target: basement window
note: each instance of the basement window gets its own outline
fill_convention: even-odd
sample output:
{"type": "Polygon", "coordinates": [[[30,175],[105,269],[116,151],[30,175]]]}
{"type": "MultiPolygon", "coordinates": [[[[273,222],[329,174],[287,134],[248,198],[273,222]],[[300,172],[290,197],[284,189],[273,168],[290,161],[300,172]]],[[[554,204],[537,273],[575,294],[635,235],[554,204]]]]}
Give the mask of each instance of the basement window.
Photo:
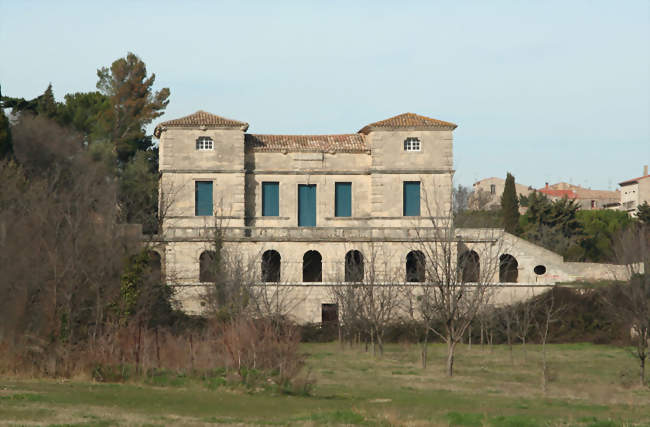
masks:
{"type": "Polygon", "coordinates": [[[202,136],[196,140],[196,150],[203,151],[209,150],[213,150],[213,141],[210,137],[202,136]]]}

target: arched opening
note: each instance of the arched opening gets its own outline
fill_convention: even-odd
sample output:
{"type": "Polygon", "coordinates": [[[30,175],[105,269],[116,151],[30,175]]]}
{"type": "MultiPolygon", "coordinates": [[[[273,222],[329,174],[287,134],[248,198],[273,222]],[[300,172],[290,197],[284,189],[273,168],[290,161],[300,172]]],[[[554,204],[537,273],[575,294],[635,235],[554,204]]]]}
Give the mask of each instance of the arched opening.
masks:
{"type": "Polygon", "coordinates": [[[216,272],[217,268],[216,263],[216,253],[213,251],[205,251],[201,253],[199,258],[200,264],[200,273],[199,282],[216,282],[216,272]]]}
{"type": "Polygon", "coordinates": [[[499,268],[499,282],[504,283],[516,283],[518,278],[518,263],[515,257],[509,254],[502,254],[499,259],[500,263],[499,268]]]}
{"type": "Polygon", "coordinates": [[[150,269],[150,276],[153,283],[161,283],[162,279],[161,256],[157,252],[153,251],[148,251],[148,255],[149,259],[148,261],[148,265],[150,269]]]}
{"type": "Polygon", "coordinates": [[[262,258],[261,270],[262,274],[261,282],[279,282],[281,275],[281,256],[277,251],[273,250],[268,250],[263,253],[262,258]]]}
{"type": "Polygon", "coordinates": [[[317,251],[310,250],[305,253],[303,257],[303,282],[322,282],[322,259],[321,254],[317,251]]]}
{"type": "Polygon", "coordinates": [[[470,250],[462,253],[458,258],[458,270],[460,275],[460,279],[462,283],[471,282],[479,282],[480,272],[480,262],[478,254],[474,250],[470,250]]]}
{"type": "Polygon", "coordinates": [[[406,282],[425,282],[425,267],[426,267],[424,254],[420,251],[415,250],[408,253],[406,259],[406,276],[405,278],[406,282]]]}
{"type": "Polygon", "coordinates": [[[345,258],[345,282],[359,282],[363,281],[364,277],[364,260],[363,256],[361,252],[357,250],[352,250],[347,252],[345,258]]]}

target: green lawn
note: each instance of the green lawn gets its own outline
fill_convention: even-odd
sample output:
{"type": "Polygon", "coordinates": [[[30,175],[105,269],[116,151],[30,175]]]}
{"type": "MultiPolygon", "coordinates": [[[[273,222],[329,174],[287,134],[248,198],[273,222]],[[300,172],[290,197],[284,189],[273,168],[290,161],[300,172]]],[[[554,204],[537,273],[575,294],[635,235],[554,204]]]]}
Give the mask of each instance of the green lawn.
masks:
{"type": "Polygon", "coordinates": [[[437,344],[430,347],[430,366],[425,372],[419,368],[419,347],[408,345],[388,345],[384,358],[380,359],[357,349],[341,350],[337,343],[327,344],[303,344],[302,349],[309,354],[308,370],[317,383],[310,396],[283,395],[271,390],[249,390],[244,387],[222,386],[182,377],[163,377],[153,381],[118,384],[101,384],[84,381],[27,380],[5,377],[0,379],[0,423],[24,425],[208,425],[212,424],[333,425],[393,425],[542,426],[571,425],[600,427],[622,425],[650,425],[650,389],[636,386],[637,362],[625,349],[584,344],[549,345],[551,380],[547,394],[542,394],[538,346],[516,347],[512,363],[507,346],[459,348],[455,376],[452,380],[444,375],[445,347],[437,344]]]}

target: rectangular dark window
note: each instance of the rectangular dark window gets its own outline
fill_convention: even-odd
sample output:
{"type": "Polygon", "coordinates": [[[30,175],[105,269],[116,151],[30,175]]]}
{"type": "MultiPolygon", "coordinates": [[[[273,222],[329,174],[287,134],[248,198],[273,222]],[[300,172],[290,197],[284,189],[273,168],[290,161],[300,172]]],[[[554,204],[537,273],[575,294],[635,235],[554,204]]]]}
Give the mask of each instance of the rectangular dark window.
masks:
{"type": "Polygon", "coordinates": [[[213,216],[213,181],[195,181],[195,216],[213,216]]]}
{"type": "Polygon", "coordinates": [[[335,182],[335,217],[351,217],[351,182],[335,182]]]}
{"type": "Polygon", "coordinates": [[[262,216],[279,216],[279,182],[262,182],[262,216]]]}
{"type": "Polygon", "coordinates": [[[410,182],[406,181],[408,182],[404,182],[403,191],[403,216],[420,216],[420,182],[410,182]]]}
{"type": "Polygon", "coordinates": [[[316,226],[316,185],[308,185],[298,184],[298,226],[316,226]]]}

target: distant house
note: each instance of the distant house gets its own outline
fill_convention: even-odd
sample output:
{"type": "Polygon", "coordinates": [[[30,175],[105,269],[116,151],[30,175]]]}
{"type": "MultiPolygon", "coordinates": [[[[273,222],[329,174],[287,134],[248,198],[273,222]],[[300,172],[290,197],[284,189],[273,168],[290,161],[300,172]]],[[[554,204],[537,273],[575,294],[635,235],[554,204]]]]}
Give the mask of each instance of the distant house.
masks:
{"type": "Polygon", "coordinates": [[[643,175],[639,177],[627,180],[619,183],[621,188],[620,193],[620,210],[626,211],[633,216],[636,215],[637,207],[645,202],[650,202],[650,176],[648,173],[648,166],[645,164],[643,171],[643,175]]]}
{"type": "Polygon", "coordinates": [[[541,193],[553,200],[565,197],[578,203],[582,210],[592,210],[609,208],[613,204],[618,204],[620,197],[619,191],[595,190],[574,185],[565,182],[561,182],[556,184],[550,185],[547,183],[545,187],[538,190],[541,193]]]}
{"type": "MultiPolygon", "coordinates": [[[[470,197],[468,203],[468,208],[473,210],[494,209],[500,207],[501,199],[505,185],[505,179],[494,177],[479,180],[473,184],[473,192],[470,197]]],[[[534,191],[532,187],[521,184],[515,183],[515,186],[518,196],[527,196],[533,191],[534,191]]]]}

